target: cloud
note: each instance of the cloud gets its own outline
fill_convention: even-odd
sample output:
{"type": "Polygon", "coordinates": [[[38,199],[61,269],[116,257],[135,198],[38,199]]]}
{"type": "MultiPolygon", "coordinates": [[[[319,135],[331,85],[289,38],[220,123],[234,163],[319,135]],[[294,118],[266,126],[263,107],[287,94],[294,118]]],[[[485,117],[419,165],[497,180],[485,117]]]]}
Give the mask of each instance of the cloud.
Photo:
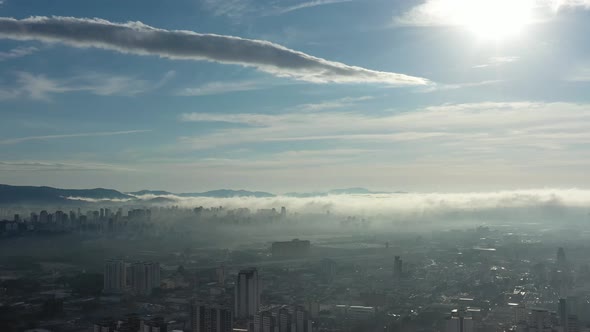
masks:
{"type": "Polygon", "coordinates": [[[20,40],[36,40],[52,43],[62,43],[73,47],[86,48],[99,48],[139,55],[153,55],[165,58],[201,61],[207,61],[251,67],[276,76],[316,83],[377,83],[400,86],[409,85],[424,85],[430,83],[427,79],[389,72],[382,72],[322,59],[266,41],[246,39],[238,37],[209,34],[202,34],[189,31],[168,30],[158,29],[139,22],[115,23],[100,19],[90,19],[66,17],[32,17],[20,20],[6,17],[0,19],[0,38],[20,40]]]}
{"type": "Polygon", "coordinates": [[[179,120],[189,122],[225,122],[244,125],[242,127],[217,129],[210,133],[197,136],[179,138],[180,145],[195,149],[213,149],[221,146],[242,145],[271,142],[304,141],[324,141],[345,142],[349,144],[387,144],[414,141],[417,147],[424,143],[428,149],[446,144],[459,144],[464,148],[482,147],[512,149],[522,148],[551,149],[565,149],[569,146],[590,143],[590,134],[585,128],[590,125],[590,105],[569,103],[499,102],[484,102],[469,104],[447,104],[402,112],[370,112],[366,109],[362,112],[327,111],[323,112],[305,111],[296,111],[280,114],[266,114],[244,113],[230,114],[208,113],[185,113],[179,120]]]}
{"type": "Polygon", "coordinates": [[[34,172],[43,171],[131,171],[132,169],[120,166],[108,164],[83,162],[77,161],[60,162],[48,161],[40,161],[23,160],[19,161],[0,161],[0,171],[21,172],[36,171],[34,172]]]}
{"type": "Polygon", "coordinates": [[[426,93],[440,91],[444,91],[461,89],[475,87],[487,86],[491,85],[495,85],[502,82],[501,80],[485,80],[487,81],[475,82],[462,83],[450,84],[435,84],[422,88],[417,89],[418,92],[426,93]]]}
{"type": "Polygon", "coordinates": [[[358,102],[371,100],[375,98],[371,96],[363,96],[361,97],[347,97],[335,100],[331,100],[318,103],[304,104],[297,107],[297,109],[304,111],[318,111],[337,108],[350,107],[356,105],[358,102]]]}
{"type": "Polygon", "coordinates": [[[148,132],[152,130],[129,130],[127,131],[121,131],[101,132],[79,133],[67,134],[53,135],[35,136],[31,136],[15,138],[4,139],[0,140],[0,145],[16,144],[29,141],[42,141],[54,139],[72,138],[87,137],[95,137],[112,136],[134,134],[148,132]]]}
{"type": "Polygon", "coordinates": [[[351,2],[353,0],[317,0],[313,1],[310,1],[301,3],[284,8],[278,10],[277,13],[279,14],[283,14],[303,9],[320,6],[335,4],[347,2],[351,2]]]}
{"type": "Polygon", "coordinates": [[[572,71],[564,77],[565,82],[566,81],[573,82],[590,82],[590,65],[586,64],[583,65],[575,66],[573,71],[572,71]]]}
{"type": "MultiPolygon", "coordinates": [[[[392,194],[382,194],[332,195],[301,198],[284,196],[266,198],[246,197],[221,198],[203,197],[181,197],[174,195],[167,195],[163,197],[175,200],[174,204],[189,208],[197,206],[212,207],[222,206],[227,209],[246,208],[252,210],[274,208],[285,206],[289,212],[325,214],[329,210],[331,214],[339,216],[348,216],[352,215],[370,217],[381,223],[380,217],[388,221],[419,221],[419,227],[424,227],[426,222],[438,223],[442,227],[455,227],[455,223],[460,220],[479,225],[490,222],[513,222],[522,223],[522,218],[532,219],[538,222],[554,222],[555,216],[561,216],[560,221],[565,222],[584,220],[587,216],[587,207],[590,203],[590,190],[576,189],[529,189],[527,190],[517,190],[466,192],[449,193],[439,192],[392,194]]],[[[145,200],[153,199],[154,195],[144,195],[137,198],[145,200]]],[[[334,221],[329,218],[324,222],[334,221]]]]}
{"type": "Polygon", "coordinates": [[[274,1],[256,0],[202,0],[203,7],[215,16],[225,16],[232,19],[233,21],[242,19],[246,16],[273,16],[280,15],[308,8],[347,2],[351,2],[354,0],[311,0],[313,1],[290,0],[278,2],[274,1]]]}
{"type": "Polygon", "coordinates": [[[244,15],[248,13],[256,12],[258,8],[253,1],[247,0],[203,0],[201,1],[205,8],[209,11],[215,16],[226,16],[232,18],[239,18],[244,15]]]}
{"type": "Polygon", "coordinates": [[[473,68],[478,68],[495,67],[514,62],[518,61],[521,58],[517,56],[499,56],[497,57],[493,57],[489,58],[487,63],[485,63],[473,66],[473,68]]]}
{"type": "Polygon", "coordinates": [[[12,87],[0,89],[0,100],[12,99],[17,98],[26,97],[37,100],[42,100],[47,101],[51,99],[51,95],[75,92],[86,92],[102,96],[111,96],[115,95],[124,96],[132,96],[154,90],[159,88],[168,82],[175,74],[173,71],[168,71],[158,82],[153,82],[132,77],[92,72],[87,72],[67,78],[56,79],[47,77],[41,74],[34,74],[26,72],[17,72],[16,87],[12,87]]]}
{"type": "Polygon", "coordinates": [[[14,59],[30,55],[38,51],[38,48],[30,46],[28,47],[17,47],[5,52],[0,52],[0,61],[5,61],[10,59],[14,59]]]}
{"type": "Polygon", "coordinates": [[[240,82],[213,82],[202,85],[197,87],[189,88],[185,88],[177,92],[177,95],[184,96],[198,96],[209,95],[222,94],[234,92],[248,91],[257,90],[263,88],[263,86],[260,82],[254,81],[242,81],[240,82]]]}

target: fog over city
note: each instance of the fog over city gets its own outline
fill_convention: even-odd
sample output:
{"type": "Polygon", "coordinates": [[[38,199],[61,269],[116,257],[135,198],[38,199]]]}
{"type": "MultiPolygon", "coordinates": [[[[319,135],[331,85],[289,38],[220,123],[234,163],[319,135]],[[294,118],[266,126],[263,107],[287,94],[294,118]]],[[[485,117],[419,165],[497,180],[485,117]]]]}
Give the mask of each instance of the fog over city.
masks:
{"type": "Polygon", "coordinates": [[[96,1],[0,0],[0,332],[590,332],[590,0],[106,0],[96,1]]]}

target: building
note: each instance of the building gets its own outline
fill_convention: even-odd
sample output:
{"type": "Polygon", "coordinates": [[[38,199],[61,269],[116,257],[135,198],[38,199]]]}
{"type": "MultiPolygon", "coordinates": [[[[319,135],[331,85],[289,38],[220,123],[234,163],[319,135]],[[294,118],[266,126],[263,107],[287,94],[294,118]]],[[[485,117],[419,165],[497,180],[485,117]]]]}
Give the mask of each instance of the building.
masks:
{"type": "Polygon", "coordinates": [[[95,332],[113,332],[115,331],[117,326],[116,322],[108,319],[106,319],[99,322],[94,323],[93,326],[92,331],[95,332]]]}
{"type": "Polygon", "coordinates": [[[475,331],[474,324],[472,317],[467,317],[464,311],[455,309],[451,313],[451,317],[447,318],[446,325],[446,332],[471,332],[475,331]]]}
{"type": "Polygon", "coordinates": [[[190,321],[192,332],[231,332],[233,324],[233,315],[230,308],[219,306],[206,305],[192,300],[190,308],[190,321]]]}
{"type": "Polygon", "coordinates": [[[567,265],[567,261],[564,249],[563,247],[559,247],[557,253],[556,260],[558,267],[560,267],[561,268],[566,266],[567,265]]]}
{"type": "Polygon", "coordinates": [[[250,330],[253,332],[312,332],[313,323],[308,312],[301,306],[292,307],[284,306],[280,306],[272,309],[257,313],[253,318],[250,330]]]}
{"type": "Polygon", "coordinates": [[[122,293],[126,288],[126,266],[124,261],[119,259],[115,259],[106,261],[104,268],[104,276],[103,291],[106,293],[122,293]]]}
{"type": "Polygon", "coordinates": [[[312,332],[312,323],[311,319],[309,312],[302,307],[298,306],[294,310],[291,321],[292,323],[290,332],[312,332]]]}
{"type": "Polygon", "coordinates": [[[254,315],[252,326],[252,332],[275,332],[279,330],[279,322],[276,315],[269,311],[264,311],[254,315]]]}
{"type": "Polygon", "coordinates": [[[235,306],[234,310],[236,318],[243,319],[253,316],[259,311],[260,301],[260,289],[257,269],[251,268],[252,269],[241,270],[237,276],[235,288],[235,306]]]}
{"type": "Polygon", "coordinates": [[[532,309],[529,319],[528,327],[528,331],[533,332],[552,332],[551,316],[548,310],[542,309],[532,309]]]}
{"type": "Polygon", "coordinates": [[[295,239],[291,241],[277,242],[273,242],[271,248],[271,252],[273,256],[280,257],[294,257],[305,256],[309,254],[310,250],[310,241],[304,240],[295,239]]]}
{"type": "Polygon", "coordinates": [[[131,288],[134,293],[140,295],[150,295],[154,288],[160,288],[160,268],[159,263],[155,262],[137,262],[132,264],[130,270],[131,276],[130,280],[131,284],[131,288]]]}
{"type": "Polygon", "coordinates": [[[403,262],[400,256],[395,256],[394,260],[393,273],[394,278],[399,279],[402,277],[403,273],[403,262]]]}
{"type": "Polygon", "coordinates": [[[558,312],[559,318],[559,322],[560,326],[562,326],[564,330],[564,332],[568,332],[567,326],[568,328],[569,310],[567,300],[562,298],[563,299],[559,299],[558,312]]]}
{"type": "Polygon", "coordinates": [[[167,324],[162,317],[157,317],[147,320],[142,320],[140,324],[140,328],[139,332],[167,332],[167,324]]]}

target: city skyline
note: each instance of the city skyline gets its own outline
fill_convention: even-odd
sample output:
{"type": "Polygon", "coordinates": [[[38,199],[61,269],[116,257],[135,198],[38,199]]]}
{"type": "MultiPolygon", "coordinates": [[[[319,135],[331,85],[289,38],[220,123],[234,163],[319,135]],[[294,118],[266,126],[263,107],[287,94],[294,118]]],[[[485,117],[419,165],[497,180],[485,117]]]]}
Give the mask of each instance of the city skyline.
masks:
{"type": "Polygon", "coordinates": [[[590,2],[545,0],[499,1],[428,0],[423,2],[367,1],[233,1],[183,0],[170,4],[153,0],[86,4],[70,0],[58,3],[7,0],[0,3],[0,113],[0,183],[77,188],[113,187],[123,191],[163,189],[178,193],[226,188],[279,192],[327,190],[363,186],[377,191],[470,192],[546,188],[586,188],[590,117],[588,45],[582,32],[589,29],[590,2]]]}

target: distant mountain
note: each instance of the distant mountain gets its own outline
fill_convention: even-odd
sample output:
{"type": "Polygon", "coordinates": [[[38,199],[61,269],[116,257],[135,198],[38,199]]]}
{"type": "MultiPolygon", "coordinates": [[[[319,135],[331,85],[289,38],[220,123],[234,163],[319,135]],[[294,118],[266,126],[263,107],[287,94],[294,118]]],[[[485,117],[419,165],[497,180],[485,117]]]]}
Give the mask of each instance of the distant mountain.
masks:
{"type": "Polygon", "coordinates": [[[0,204],[15,204],[38,203],[65,203],[72,202],[66,197],[77,197],[91,199],[132,199],[133,197],[111,189],[98,188],[92,189],[62,189],[50,187],[20,186],[0,185],[0,204]]]}
{"type": "MultiPolygon", "coordinates": [[[[173,198],[162,196],[197,197],[228,198],[235,197],[255,197],[260,198],[277,197],[273,193],[258,191],[236,190],[225,189],[215,190],[197,193],[185,193],[177,194],[161,190],[142,190],[134,192],[124,193],[111,189],[98,188],[92,189],[62,189],[50,187],[20,186],[0,185],[0,204],[78,204],[86,202],[88,199],[105,200],[127,200],[126,203],[142,203],[165,204],[172,204],[178,202],[173,198]],[[154,198],[143,200],[136,196],[154,195],[154,198]]],[[[358,188],[335,189],[325,192],[298,193],[294,192],[284,194],[284,196],[304,198],[307,197],[318,197],[332,195],[379,194],[388,193],[386,192],[376,192],[363,188],[358,188]]],[[[390,192],[399,194],[404,192],[390,192]]]]}
{"type": "Polygon", "coordinates": [[[355,188],[338,189],[334,189],[329,191],[328,193],[331,194],[335,195],[350,194],[368,194],[383,193],[381,192],[374,192],[367,189],[366,188],[354,187],[355,188]]]}
{"type": "Polygon", "coordinates": [[[178,194],[178,196],[187,197],[210,197],[219,198],[242,197],[256,197],[260,198],[269,197],[275,197],[276,195],[266,192],[255,191],[237,190],[222,189],[218,190],[214,190],[200,193],[186,193],[178,194]]]}
{"type": "Polygon", "coordinates": [[[162,196],[170,195],[174,195],[176,194],[167,191],[157,190],[139,190],[141,191],[131,192],[127,192],[126,194],[137,196],[149,195],[162,196]]]}
{"type": "Polygon", "coordinates": [[[144,201],[145,203],[156,204],[169,204],[178,203],[178,201],[170,198],[164,197],[157,197],[144,201]]]}

